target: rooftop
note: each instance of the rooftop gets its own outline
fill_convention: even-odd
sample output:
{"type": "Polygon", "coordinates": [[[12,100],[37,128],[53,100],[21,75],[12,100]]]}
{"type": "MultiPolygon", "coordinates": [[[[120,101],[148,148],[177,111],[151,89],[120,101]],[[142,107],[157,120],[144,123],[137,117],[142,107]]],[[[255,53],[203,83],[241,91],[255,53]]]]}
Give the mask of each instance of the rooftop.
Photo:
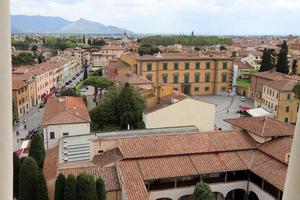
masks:
{"type": "Polygon", "coordinates": [[[42,125],[53,125],[60,124],[81,123],[90,123],[91,121],[88,110],[86,106],[83,101],[82,97],[75,97],[67,96],[65,97],[52,97],[48,99],[43,117],[42,125]]]}
{"type": "Polygon", "coordinates": [[[263,137],[269,137],[288,136],[292,136],[294,133],[295,126],[287,123],[285,123],[269,117],[245,117],[247,118],[227,119],[225,121],[232,125],[240,128],[258,136],[263,137]]]}
{"type": "Polygon", "coordinates": [[[274,89],[281,91],[292,91],[294,86],[298,83],[297,82],[296,80],[284,79],[282,80],[271,81],[266,83],[265,84],[265,85],[274,89]]]}
{"type": "Polygon", "coordinates": [[[196,54],[178,53],[161,53],[163,54],[158,54],[153,56],[149,55],[146,55],[138,57],[137,58],[138,61],[153,61],[166,60],[164,61],[173,60],[234,60],[233,58],[227,57],[220,57],[216,56],[212,57],[195,55],[196,54]]]}

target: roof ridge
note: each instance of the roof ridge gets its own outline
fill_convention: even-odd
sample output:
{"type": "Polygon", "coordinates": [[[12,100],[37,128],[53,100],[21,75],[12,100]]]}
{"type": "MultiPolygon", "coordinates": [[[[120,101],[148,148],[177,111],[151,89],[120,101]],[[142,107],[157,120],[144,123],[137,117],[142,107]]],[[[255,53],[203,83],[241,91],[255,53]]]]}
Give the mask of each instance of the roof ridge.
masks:
{"type": "Polygon", "coordinates": [[[264,117],[264,121],[263,128],[261,132],[261,136],[264,136],[265,127],[266,125],[267,117],[264,117]]]}

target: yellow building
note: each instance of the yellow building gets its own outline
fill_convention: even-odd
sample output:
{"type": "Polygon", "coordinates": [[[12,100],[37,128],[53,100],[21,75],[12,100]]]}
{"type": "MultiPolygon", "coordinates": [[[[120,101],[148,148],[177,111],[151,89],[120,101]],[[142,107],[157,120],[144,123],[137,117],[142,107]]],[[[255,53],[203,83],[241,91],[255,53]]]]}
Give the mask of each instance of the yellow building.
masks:
{"type": "Polygon", "coordinates": [[[284,80],[273,81],[265,83],[263,87],[262,94],[262,107],[264,108],[273,114],[275,118],[283,122],[296,123],[297,114],[298,112],[299,104],[292,90],[297,81],[295,80],[284,79],[284,80]]]}
{"type": "Polygon", "coordinates": [[[13,100],[16,107],[17,113],[17,119],[18,119],[27,113],[30,109],[36,105],[36,95],[35,80],[33,79],[33,75],[29,73],[25,74],[13,74],[12,77],[13,92],[12,90],[13,96],[13,100]]]}
{"type": "Polygon", "coordinates": [[[232,79],[233,59],[229,58],[215,57],[202,57],[194,55],[182,54],[159,54],[155,56],[143,56],[121,57],[121,59],[131,65],[131,71],[136,73],[138,76],[142,76],[155,83],[163,83],[172,84],[175,90],[178,90],[189,95],[205,95],[220,94],[230,92],[232,88],[232,79]]]}

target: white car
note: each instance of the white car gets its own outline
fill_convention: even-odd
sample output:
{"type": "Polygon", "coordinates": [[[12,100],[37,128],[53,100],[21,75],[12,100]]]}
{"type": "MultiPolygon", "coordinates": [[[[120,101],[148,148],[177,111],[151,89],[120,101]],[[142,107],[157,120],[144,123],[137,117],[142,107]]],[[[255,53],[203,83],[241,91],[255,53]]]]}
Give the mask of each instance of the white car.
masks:
{"type": "Polygon", "coordinates": [[[244,102],[245,100],[246,102],[246,97],[242,96],[240,99],[240,101],[244,102]]]}

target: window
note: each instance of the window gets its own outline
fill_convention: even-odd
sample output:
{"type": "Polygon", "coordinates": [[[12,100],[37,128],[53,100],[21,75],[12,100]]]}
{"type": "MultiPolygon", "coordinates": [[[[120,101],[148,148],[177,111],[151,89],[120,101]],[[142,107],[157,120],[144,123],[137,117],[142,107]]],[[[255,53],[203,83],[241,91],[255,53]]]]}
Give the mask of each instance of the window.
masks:
{"type": "Polygon", "coordinates": [[[167,70],[168,68],[168,63],[163,63],[163,70],[167,70]]]}
{"type": "Polygon", "coordinates": [[[200,74],[195,74],[194,77],[195,75],[194,79],[196,80],[193,80],[197,83],[200,82],[200,74]]]}
{"type": "Polygon", "coordinates": [[[198,61],[195,65],[195,69],[200,69],[200,63],[198,61]]]}
{"type": "Polygon", "coordinates": [[[204,87],[205,91],[209,91],[209,87],[205,87],[205,89],[204,87]]]}
{"type": "Polygon", "coordinates": [[[195,92],[199,92],[199,87],[195,87],[194,90],[195,92]]]}
{"type": "Polygon", "coordinates": [[[228,75],[224,74],[222,76],[222,82],[226,82],[227,80],[227,76],[228,75]]]}
{"type": "Polygon", "coordinates": [[[188,70],[190,65],[190,63],[185,63],[185,70],[188,70]]]}
{"type": "Polygon", "coordinates": [[[275,105],[275,111],[277,111],[277,105],[275,105]]]}
{"type": "Polygon", "coordinates": [[[163,83],[167,83],[168,81],[168,76],[169,75],[165,74],[163,76],[162,74],[163,83]]]}
{"type": "Polygon", "coordinates": [[[189,83],[189,74],[185,74],[184,77],[184,83],[187,84],[189,83]]]}
{"type": "Polygon", "coordinates": [[[210,74],[205,74],[205,82],[210,82],[210,74]]]}
{"type": "Polygon", "coordinates": [[[285,122],[288,122],[288,118],[285,118],[285,122]]]}
{"type": "Polygon", "coordinates": [[[289,106],[286,107],[286,112],[289,112],[289,106]]]}
{"type": "Polygon", "coordinates": [[[147,76],[146,76],[148,80],[152,81],[152,74],[147,74],[147,76]]]}
{"type": "Polygon", "coordinates": [[[227,62],[223,62],[223,69],[227,69],[227,64],[228,66],[227,62]]]}
{"type": "Polygon", "coordinates": [[[152,65],[153,64],[149,63],[147,65],[147,71],[152,71],[152,65]]]}
{"type": "Polygon", "coordinates": [[[63,135],[64,136],[69,136],[69,133],[68,132],[64,132],[63,135]]]}
{"type": "Polygon", "coordinates": [[[208,63],[210,62],[206,63],[206,69],[210,69],[210,63],[208,63]]]}
{"type": "Polygon", "coordinates": [[[50,139],[55,139],[55,133],[54,132],[50,132],[50,139]]]}
{"type": "Polygon", "coordinates": [[[174,63],[174,70],[178,70],[179,63],[178,65],[178,63],[174,63]]]}
{"type": "Polygon", "coordinates": [[[173,76],[173,81],[174,83],[178,83],[178,75],[176,74],[174,75],[173,76]]]}
{"type": "Polygon", "coordinates": [[[291,98],[291,94],[288,94],[287,96],[287,100],[290,100],[291,98]]]}

